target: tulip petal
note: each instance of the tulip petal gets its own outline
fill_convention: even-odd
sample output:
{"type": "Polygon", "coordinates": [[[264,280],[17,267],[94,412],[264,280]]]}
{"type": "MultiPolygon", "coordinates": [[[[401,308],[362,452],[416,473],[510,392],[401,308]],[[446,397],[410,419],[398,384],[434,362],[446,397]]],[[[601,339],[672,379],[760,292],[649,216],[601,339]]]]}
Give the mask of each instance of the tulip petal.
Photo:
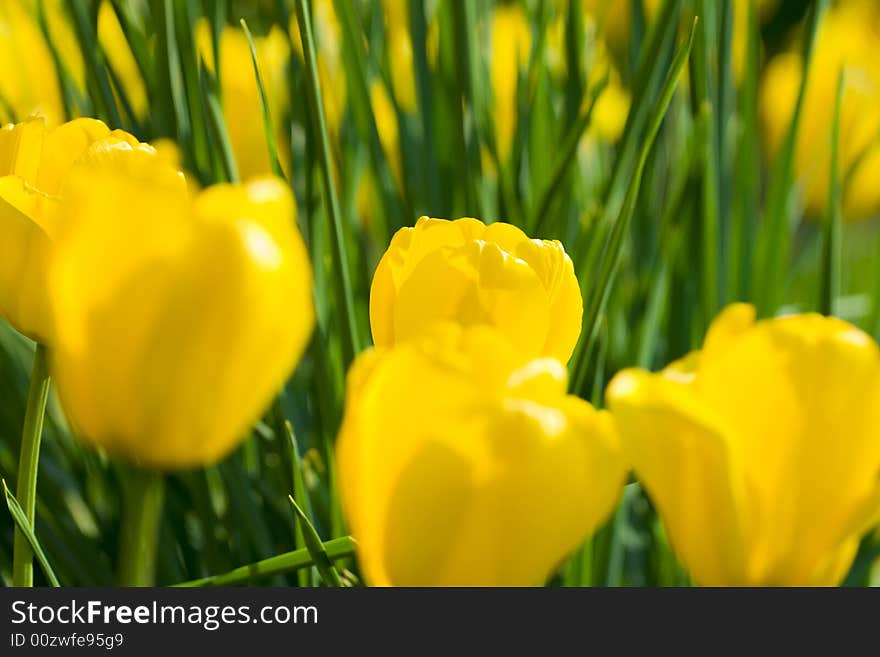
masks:
{"type": "Polygon", "coordinates": [[[635,370],[624,370],[611,381],[607,394],[609,405],[617,421],[628,454],[641,481],[662,515],[673,545],[682,557],[694,579],[701,584],[746,583],[741,512],[746,497],[742,482],[736,478],[729,435],[708,410],[700,405],[689,386],[673,381],[666,377],[635,370]]]}
{"type": "Polygon", "coordinates": [[[701,356],[698,385],[701,398],[719,414],[738,437],[733,446],[745,467],[755,506],[749,511],[753,575],[758,581],[786,583],[810,580],[820,559],[852,535],[854,519],[878,488],[880,469],[880,444],[876,439],[876,427],[880,426],[880,353],[873,340],[843,321],[814,315],[801,315],[756,323],[754,327],[720,341],[714,326],[701,356]]]}
{"type": "Polygon", "coordinates": [[[21,179],[12,176],[0,177],[0,223],[4,236],[0,243],[0,314],[13,326],[22,333],[47,342],[51,335],[51,315],[45,288],[45,272],[52,245],[50,236],[40,222],[32,220],[30,216],[42,216],[42,212],[36,209],[48,205],[51,201],[27,187],[21,179]]]}
{"type": "Polygon", "coordinates": [[[45,119],[41,116],[34,116],[21,123],[6,125],[0,129],[0,175],[15,175],[33,186],[37,181],[37,174],[40,164],[45,128],[45,119]]]}
{"type": "Polygon", "coordinates": [[[337,446],[337,461],[343,504],[350,526],[359,543],[361,565],[371,583],[400,585],[503,584],[536,585],[610,513],[624,481],[624,464],[611,419],[577,398],[565,396],[565,369],[554,359],[525,360],[496,330],[484,326],[468,328],[442,323],[418,340],[403,343],[390,350],[375,350],[358,359],[349,376],[345,417],[337,446]]]}

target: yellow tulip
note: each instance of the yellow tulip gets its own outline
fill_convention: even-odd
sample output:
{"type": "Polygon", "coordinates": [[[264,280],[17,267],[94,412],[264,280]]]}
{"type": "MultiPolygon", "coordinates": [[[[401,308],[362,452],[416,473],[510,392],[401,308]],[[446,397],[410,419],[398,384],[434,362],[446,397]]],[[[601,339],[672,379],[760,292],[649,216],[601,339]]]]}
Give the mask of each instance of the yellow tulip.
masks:
{"type": "Polygon", "coordinates": [[[56,125],[65,118],[60,87],[52,55],[34,15],[29,10],[28,3],[21,0],[8,0],[0,4],[0,61],[4,62],[3,73],[0,77],[0,124],[22,120],[34,112],[42,112],[49,120],[51,125],[56,125]]]}
{"type": "Polygon", "coordinates": [[[45,281],[47,263],[58,228],[54,210],[62,194],[64,182],[71,171],[86,163],[115,161],[119,154],[134,149],[152,150],[150,146],[138,143],[134,137],[122,131],[111,131],[102,122],[92,119],[77,119],[48,131],[44,117],[35,116],[22,123],[0,128],[0,232],[4,236],[0,246],[0,315],[22,333],[42,342],[51,344],[51,323],[45,281]]]}
{"type": "MultiPolygon", "coordinates": [[[[844,86],[840,130],[840,161],[844,176],[851,176],[844,190],[844,218],[848,220],[864,219],[880,210],[880,187],[876,183],[876,166],[880,158],[880,24],[880,8],[873,3],[852,1],[832,6],[819,29],[795,152],[795,172],[801,183],[807,212],[814,217],[821,217],[826,208],[829,189],[831,130],[839,72],[844,69],[844,86]]],[[[791,118],[802,75],[802,58],[795,50],[779,55],[770,62],[761,85],[761,115],[770,157],[775,157],[781,146],[791,118]]]]}
{"type": "Polygon", "coordinates": [[[493,115],[495,126],[495,137],[499,160],[504,162],[510,153],[516,128],[517,116],[517,94],[519,73],[528,61],[531,49],[531,27],[524,10],[518,3],[499,5],[493,10],[491,32],[491,81],[493,97],[493,115]]]}
{"type": "Polygon", "coordinates": [[[141,120],[145,118],[149,109],[146,88],[141,72],[134,57],[110,0],[103,0],[100,6],[98,14],[98,35],[99,41],[110,65],[124,90],[127,99],[136,118],[141,120]]]}
{"type": "MultiPolygon", "coordinates": [[[[312,3],[313,11],[312,21],[315,34],[318,72],[328,130],[332,139],[338,139],[347,97],[347,85],[342,52],[342,42],[341,29],[332,0],[316,0],[312,3]]],[[[295,50],[301,59],[303,56],[302,44],[295,14],[290,20],[289,31],[295,50]]]]}
{"type": "Polygon", "coordinates": [[[246,185],[217,185],[194,195],[183,180],[153,159],[132,158],[116,170],[85,169],[70,179],[61,212],[64,231],[57,243],[48,276],[49,292],[57,329],[49,366],[65,413],[83,440],[140,466],[171,469],[212,464],[235,447],[278,392],[299,359],[314,324],[309,259],[295,224],[294,200],[286,185],[274,179],[258,179],[246,185]]]}
{"type": "Polygon", "coordinates": [[[507,342],[504,336],[488,326],[463,328],[448,323],[437,326],[417,341],[362,353],[348,375],[345,413],[337,446],[340,493],[349,526],[358,543],[360,563],[368,580],[375,585],[537,585],[609,515],[622,487],[625,469],[610,415],[567,393],[566,368],[553,358],[529,359],[507,342]]]}
{"type": "MultiPolygon", "coordinates": [[[[271,173],[271,166],[262,113],[260,96],[254,72],[250,48],[244,31],[238,27],[226,26],[221,35],[219,76],[222,89],[224,118],[241,180],[271,173]]],[[[279,27],[273,27],[266,36],[253,37],[261,78],[268,101],[270,113],[275,126],[282,166],[288,168],[287,149],[280,146],[289,143],[289,135],[282,129],[284,116],[288,106],[286,68],[289,58],[289,46],[287,38],[279,27]]],[[[200,19],[195,26],[196,43],[209,72],[215,73],[211,31],[207,19],[200,19]]]]}
{"type": "Polygon", "coordinates": [[[69,8],[69,0],[27,0],[31,16],[36,17],[39,10],[38,2],[41,2],[44,10],[49,38],[60,58],[62,65],[80,91],[84,91],[86,87],[86,77],[82,51],[71,19],[68,14],[69,8]]]}
{"type": "Polygon", "coordinates": [[[383,6],[387,39],[386,45],[394,96],[401,109],[406,112],[414,112],[417,106],[415,84],[412,41],[410,36],[408,6],[406,0],[383,0],[383,6]]]}
{"type": "Polygon", "coordinates": [[[370,299],[370,318],[374,343],[379,347],[386,347],[416,336],[438,321],[453,321],[463,325],[486,324],[496,327],[526,354],[533,356],[551,356],[567,364],[581,331],[582,301],[572,262],[559,241],[530,239],[516,226],[500,222],[487,225],[477,219],[465,218],[453,221],[421,217],[413,228],[405,227],[396,232],[373,277],[370,299]]]}
{"type": "Polygon", "coordinates": [[[631,369],[618,374],[609,385],[608,400],[635,471],[663,517],[672,545],[697,583],[708,585],[836,585],[845,576],[856,552],[860,537],[880,519],[880,348],[870,337],[842,320],[807,314],[755,322],[754,307],[739,303],[724,310],[712,325],[701,349],[657,374],[631,369]]]}
{"type": "MultiPolygon", "coordinates": [[[[594,18],[605,37],[614,48],[621,50],[629,47],[632,18],[632,0],[582,0],[584,13],[594,18]]],[[[661,5],[660,0],[644,0],[643,7],[647,19],[650,20],[655,16],[661,5]]],[[[735,0],[735,2],[744,2],[748,0],[735,0]]]]}
{"type": "MultiPolygon", "coordinates": [[[[631,2],[623,0],[583,0],[584,12],[596,21],[601,32],[617,54],[624,52],[630,45],[632,19],[631,10],[631,2]]],[[[732,48],[731,59],[735,79],[740,82],[744,74],[748,31],[747,24],[749,4],[752,0],[732,0],[733,15],[732,48]]],[[[756,5],[761,19],[765,20],[770,17],[779,4],[779,0],[756,0],[756,5]]],[[[661,6],[660,0],[644,0],[643,7],[647,21],[653,21],[661,6]]],[[[721,20],[720,12],[717,19],[721,20]]]]}
{"type": "Polygon", "coordinates": [[[396,111],[383,81],[378,78],[371,83],[370,92],[371,106],[375,119],[380,142],[385,153],[393,176],[398,188],[402,188],[402,166],[399,135],[399,125],[396,111]]]}
{"type": "MultiPolygon", "coordinates": [[[[594,142],[615,143],[621,136],[630,109],[630,95],[623,83],[602,36],[598,34],[594,16],[584,15],[584,31],[590,47],[586,57],[585,66],[587,73],[587,88],[592,89],[607,75],[607,84],[599,97],[593,110],[590,125],[582,140],[582,146],[587,147],[594,142]]],[[[568,75],[565,49],[567,12],[567,8],[563,5],[557,12],[555,19],[547,27],[546,54],[549,69],[561,82],[568,75]]],[[[582,112],[587,110],[589,99],[589,93],[584,97],[582,112]]]]}

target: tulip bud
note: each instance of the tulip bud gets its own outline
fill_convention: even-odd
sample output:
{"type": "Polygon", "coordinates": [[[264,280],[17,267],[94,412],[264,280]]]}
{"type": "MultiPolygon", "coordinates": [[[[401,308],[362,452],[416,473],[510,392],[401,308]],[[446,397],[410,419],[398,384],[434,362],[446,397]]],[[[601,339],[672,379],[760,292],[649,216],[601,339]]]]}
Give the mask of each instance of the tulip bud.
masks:
{"type": "Polygon", "coordinates": [[[49,291],[58,334],[51,356],[51,369],[62,405],[77,433],[85,440],[138,465],[166,469],[212,464],[235,447],[276,395],[298,361],[314,324],[310,267],[304,245],[294,223],[295,208],[289,188],[278,180],[266,179],[243,185],[217,185],[193,196],[181,178],[169,177],[154,160],[131,158],[124,170],[87,169],[71,179],[61,213],[65,232],[59,239],[49,272],[49,291]]]}
{"type": "Polygon", "coordinates": [[[85,166],[114,166],[131,151],[136,150],[152,153],[152,148],[122,131],[110,131],[102,122],[92,119],[78,119],[47,131],[44,117],[34,116],[24,122],[0,128],[0,233],[4,234],[0,247],[0,315],[26,336],[45,343],[51,343],[51,324],[45,279],[47,263],[58,228],[55,209],[63,195],[64,182],[72,170],[85,166]]]}
{"type": "Polygon", "coordinates": [[[522,355],[497,330],[484,326],[464,328],[449,323],[436,325],[421,338],[387,349],[376,348],[359,356],[348,376],[345,413],[337,447],[339,482],[344,511],[358,544],[361,566],[373,585],[537,585],[609,515],[623,485],[625,469],[610,416],[566,392],[567,378],[564,366],[553,358],[531,359],[522,355]]]}
{"type": "MultiPolygon", "coordinates": [[[[196,43],[207,70],[220,78],[225,123],[241,180],[245,180],[255,176],[268,175],[272,170],[261,109],[261,99],[254,71],[250,47],[243,29],[229,26],[222,31],[220,39],[219,62],[220,70],[216,73],[210,24],[204,17],[195,24],[196,43]]],[[[275,138],[280,145],[289,144],[289,134],[281,128],[288,103],[286,68],[290,54],[289,42],[280,27],[275,26],[264,36],[254,37],[254,43],[262,82],[272,119],[277,127],[275,138]]],[[[278,148],[282,166],[289,170],[288,148],[278,148]]]]}
{"type": "Polygon", "coordinates": [[[754,322],[755,308],[741,303],[727,308],[711,326],[702,349],[656,375],[629,369],[614,377],[607,396],[632,464],[664,520],[673,546],[697,583],[708,585],[835,585],[843,579],[851,565],[861,537],[880,517],[880,348],[869,336],[841,320],[808,314],[754,322]]]}
{"type": "Polygon", "coordinates": [[[489,324],[500,330],[519,349],[530,356],[552,356],[565,364],[570,357],[581,331],[582,299],[572,263],[559,241],[531,240],[518,228],[506,223],[485,224],[470,217],[453,221],[421,217],[414,228],[404,227],[396,233],[376,270],[371,288],[370,315],[374,344],[385,347],[418,335],[436,321],[452,321],[462,324],[489,324]]]}

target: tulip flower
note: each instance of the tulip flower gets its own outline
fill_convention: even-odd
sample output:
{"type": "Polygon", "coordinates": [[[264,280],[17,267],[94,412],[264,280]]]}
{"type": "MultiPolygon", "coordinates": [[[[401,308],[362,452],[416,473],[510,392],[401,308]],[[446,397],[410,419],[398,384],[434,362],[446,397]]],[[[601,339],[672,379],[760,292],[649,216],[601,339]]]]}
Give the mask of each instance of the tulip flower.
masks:
{"type": "Polygon", "coordinates": [[[301,355],[314,323],[309,259],[295,224],[294,202],[287,186],[276,179],[258,179],[246,185],[218,185],[193,195],[179,176],[145,158],[133,158],[115,171],[86,168],[70,179],[60,214],[65,231],[59,238],[49,272],[49,293],[57,328],[50,369],[65,413],[82,439],[142,468],[172,469],[212,464],[234,448],[275,397],[301,355]]]}
{"type": "Polygon", "coordinates": [[[739,303],[724,310],[710,328],[702,348],[658,374],[626,369],[611,381],[607,396],[633,468],[661,514],[673,547],[697,583],[708,585],[837,585],[846,574],[855,556],[860,537],[880,519],[880,348],[869,336],[843,321],[810,313],[755,322],[755,309],[739,303]]]}
{"type": "Polygon", "coordinates": [[[110,165],[119,155],[135,150],[154,151],[149,145],[139,144],[135,138],[121,130],[111,131],[102,122],[92,119],[77,119],[48,131],[44,117],[35,116],[22,123],[0,128],[0,224],[4,238],[0,248],[0,315],[22,333],[40,342],[51,343],[51,323],[45,281],[47,263],[58,228],[54,210],[61,197],[65,180],[71,171],[87,162],[93,165],[102,161],[110,165]]]}
{"type": "Polygon", "coordinates": [[[464,325],[487,324],[496,327],[519,349],[532,356],[551,356],[567,364],[581,331],[582,299],[572,263],[559,241],[530,240],[520,229],[505,223],[485,224],[477,219],[465,218],[453,221],[421,217],[413,228],[405,227],[396,232],[373,277],[370,299],[370,318],[374,343],[379,347],[386,347],[416,336],[437,321],[453,321],[464,325]]]}
{"type": "MultiPolygon", "coordinates": [[[[616,53],[622,56],[630,46],[632,20],[632,3],[618,0],[582,0],[585,14],[595,20],[602,34],[616,53]]],[[[732,48],[731,59],[735,80],[741,81],[744,73],[748,31],[748,17],[749,5],[753,0],[733,0],[732,5],[733,15],[732,48]]],[[[778,7],[780,0],[755,0],[761,20],[767,20],[778,7]]],[[[643,5],[646,20],[654,21],[661,7],[661,0],[644,0],[643,5]]],[[[719,6],[718,21],[722,20],[719,6]]]]}
{"type": "MultiPolygon", "coordinates": [[[[843,191],[844,219],[852,221],[866,218],[880,210],[880,187],[876,183],[876,172],[880,163],[880,27],[880,8],[875,3],[852,1],[831,6],[819,28],[802,113],[795,151],[794,171],[801,183],[807,212],[810,216],[821,218],[827,207],[831,165],[831,128],[839,75],[843,70],[844,84],[840,122],[840,162],[845,182],[843,191]]],[[[791,119],[802,77],[803,63],[799,51],[793,50],[779,55],[770,62],[761,85],[761,115],[770,158],[774,158],[781,148],[791,119]]]]}
{"type": "MultiPolygon", "coordinates": [[[[335,11],[333,0],[315,0],[312,4],[313,13],[312,22],[315,34],[318,72],[328,130],[332,139],[338,139],[339,133],[347,99],[347,86],[345,68],[343,60],[341,27],[335,11]]],[[[290,20],[289,31],[294,48],[299,57],[303,59],[302,43],[295,15],[290,20]]]]}
{"type": "MultiPolygon", "coordinates": [[[[587,14],[584,18],[584,31],[590,47],[586,57],[585,68],[587,74],[586,85],[588,89],[593,89],[606,77],[606,84],[598,98],[592,112],[591,122],[582,139],[581,147],[588,147],[596,142],[607,143],[615,143],[621,136],[630,108],[630,95],[623,83],[603,38],[597,32],[597,27],[593,18],[587,14]]],[[[550,72],[563,84],[568,75],[565,48],[567,12],[559,11],[555,19],[547,26],[546,55],[550,72]]],[[[586,93],[581,112],[587,111],[590,98],[586,93]]]]}
{"type": "Polygon", "coordinates": [[[110,0],[103,0],[98,11],[98,38],[109,64],[116,76],[124,91],[135,117],[142,120],[148,113],[148,101],[146,87],[139,67],[132,53],[127,39],[110,0]]]}
{"type": "Polygon", "coordinates": [[[503,4],[496,7],[493,12],[491,34],[491,79],[493,99],[493,114],[495,125],[496,143],[499,160],[504,162],[510,153],[516,128],[517,114],[517,92],[520,69],[528,62],[532,43],[531,27],[523,8],[518,4],[503,4]]]}
{"type": "Polygon", "coordinates": [[[625,470],[611,416],[566,393],[566,368],[553,358],[526,358],[493,328],[441,324],[418,340],[361,354],[348,375],[345,413],[336,450],[341,498],[353,537],[357,538],[361,567],[373,585],[537,585],[543,583],[562,559],[592,533],[610,513],[623,485],[625,470]]]}
{"type": "Polygon", "coordinates": [[[0,61],[6,62],[0,81],[0,124],[21,120],[35,112],[42,112],[54,126],[64,119],[64,109],[54,61],[36,18],[23,0],[8,0],[0,4],[0,61]]]}
{"type": "Polygon", "coordinates": [[[384,83],[378,77],[370,86],[370,102],[375,119],[380,142],[384,151],[397,187],[401,189],[403,184],[402,171],[402,161],[400,149],[399,124],[396,111],[384,83]]]}
{"type": "MultiPolygon", "coordinates": [[[[266,140],[259,89],[256,81],[250,49],[245,33],[240,27],[227,26],[221,34],[219,72],[222,94],[224,118],[240,178],[244,180],[271,172],[270,156],[266,140]]],[[[253,38],[261,77],[268,101],[270,113],[276,128],[278,145],[289,143],[289,135],[281,128],[288,103],[286,68],[289,57],[289,41],[280,28],[275,27],[265,36],[253,38]]],[[[216,74],[211,33],[207,19],[200,19],[195,26],[196,43],[206,67],[212,74],[216,74]]],[[[278,148],[284,169],[290,168],[286,158],[289,148],[278,148]]]]}
{"type": "Polygon", "coordinates": [[[383,9],[387,39],[386,45],[394,96],[402,110],[408,112],[415,112],[417,104],[414,70],[412,41],[410,35],[409,16],[407,3],[400,0],[383,0],[383,9]]]}

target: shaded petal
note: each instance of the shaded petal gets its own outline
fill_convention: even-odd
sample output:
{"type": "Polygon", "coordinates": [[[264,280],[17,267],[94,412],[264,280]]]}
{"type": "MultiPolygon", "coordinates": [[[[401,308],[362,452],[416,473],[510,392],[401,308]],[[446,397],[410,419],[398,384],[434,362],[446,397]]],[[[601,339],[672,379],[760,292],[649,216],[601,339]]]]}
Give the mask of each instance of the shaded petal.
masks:
{"type": "Polygon", "coordinates": [[[731,451],[728,431],[693,396],[689,386],[677,383],[665,377],[636,370],[625,370],[613,378],[607,392],[608,402],[620,429],[626,451],[639,478],[662,515],[673,545],[696,581],[705,585],[746,583],[743,535],[741,513],[745,495],[731,451]]]}

